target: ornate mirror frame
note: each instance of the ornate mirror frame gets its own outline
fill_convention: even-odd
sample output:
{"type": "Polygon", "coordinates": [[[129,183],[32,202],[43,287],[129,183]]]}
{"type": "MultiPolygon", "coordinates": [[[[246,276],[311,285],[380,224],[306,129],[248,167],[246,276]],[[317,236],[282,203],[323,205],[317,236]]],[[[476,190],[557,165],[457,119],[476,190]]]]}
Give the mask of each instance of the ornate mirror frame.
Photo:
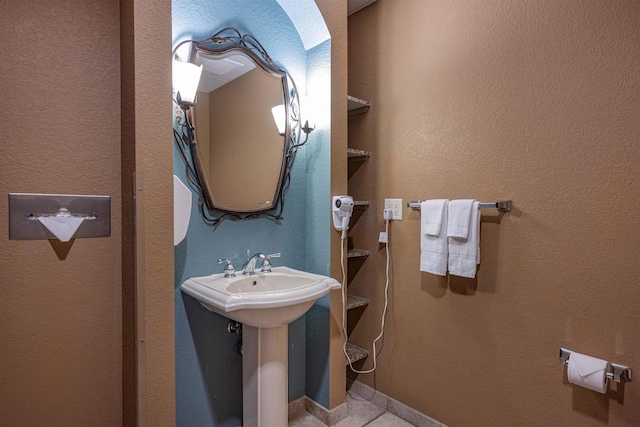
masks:
{"type": "Polygon", "coordinates": [[[218,207],[213,203],[199,154],[193,124],[193,113],[190,105],[182,102],[179,98],[174,100],[178,106],[177,123],[179,129],[174,128],[174,139],[186,164],[187,179],[199,190],[199,207],[204,220],[214,226],[226,217],[236,220],[253,219],[265,215],[277,220],[283,219],[281,215],[284,207],[284,197],[291,182],[291,171],[298,148],[306,143],[306,139],[301,143],[301,131],[308,133],[302,126],[300,116],[300,103],[299,94],[295,83],[287,71],[279,67],[270,57],[264,48],[252,34],[242,34],[231,26],[219,31],[206,40],[186,40],[178,44],[173,51],[173,57],[182,45],[190,43],[189,62],[195,63],[197,53],[201,52],[208,56],[221,56],[233,53],[243,53],[250,57],[263,70],[270,74],[281,78],[282,82],[286,118],[282,164],[273,205],[258,209],[237,211],[218,207]],[[222,213],[216,217],[215,212],[222,213]]]}

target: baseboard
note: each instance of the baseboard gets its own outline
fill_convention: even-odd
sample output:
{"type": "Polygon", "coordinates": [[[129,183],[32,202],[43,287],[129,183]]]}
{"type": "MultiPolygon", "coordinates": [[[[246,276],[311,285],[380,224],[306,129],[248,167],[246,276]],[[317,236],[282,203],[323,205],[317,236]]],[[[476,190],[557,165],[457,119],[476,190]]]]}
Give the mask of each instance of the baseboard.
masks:
{"type": "Polygon", "coordinates": [[[288,410],[288,414],[289,420],[302,416],[306,412],[312,415],[323,423],[328,426],[333,426],[348,416],[347,403],[344,403],[331,410],[324,408],[323,406],[306,396],[304,396],[289,403],[288,410]]]}
{"type": "Polygon", "coordinates": [[[348,416],[347,403],[345,402],[330,410],[326,409],[321,405],[306,396],[305,406],[307,411],[326,425],[329,426],[333,426],[348,416]]]}
{"type": "Polygon", "coordinates": [[[447,427],[446,425],[408,406],[376,390],[369,386],[358,381],[354,381],[350,386],[349,391],[358,395],[368,400],[400,418],[417,427],[447,427]]]}

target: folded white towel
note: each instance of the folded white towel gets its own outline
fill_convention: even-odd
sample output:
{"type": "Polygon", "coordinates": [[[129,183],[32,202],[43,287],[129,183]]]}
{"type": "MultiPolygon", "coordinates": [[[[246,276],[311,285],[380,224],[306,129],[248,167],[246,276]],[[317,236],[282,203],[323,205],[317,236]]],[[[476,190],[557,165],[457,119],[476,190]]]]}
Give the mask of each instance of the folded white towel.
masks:
{"type": "Polygon", "coordinates": [[[445,199],[437,199],[435,200],[429,200],[421,203],[421,226],[420,239],[421,245],[420,270],[426,272],[442,276],[445,276],[447,271],[448,253],[447,227],[448,213],[448,205],[449,201],[445,199]]]}
{"type": "Polygon", "coordinates": [[[442,226],[443,217],[446,209],[448,200],[446,199],[435,199],[431,200],[428,200],[421,203],[421,210],[422,232],[429,235],[438,237],[443,229],[442,226]]]}
{"type": "Polygon", "coordinates": [[[475,277],[477,266],[480,262],[480,229],[481,215],[478,202],[473,201],[470,216],[470,221],[467,238],[449,237],[449,255],[448,266],[450,274],[470,278],[475,277]]]}
{"type": "Polygon", "coordinates": [[[472,210],[472,206],[475,200],[471,199],[450,200],[449,207],[447,233],[448,237],[453,237],[467,239],[469,234],[471,217],[472,210]]]}

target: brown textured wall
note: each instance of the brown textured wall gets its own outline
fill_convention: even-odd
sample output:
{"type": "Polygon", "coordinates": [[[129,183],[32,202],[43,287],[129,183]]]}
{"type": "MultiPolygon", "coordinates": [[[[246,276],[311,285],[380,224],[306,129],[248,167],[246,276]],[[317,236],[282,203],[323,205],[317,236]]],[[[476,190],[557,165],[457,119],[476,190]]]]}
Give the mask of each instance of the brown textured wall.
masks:
{"type": "MultiPolygon", "coordinates": [[[[123,249],[125,259],[135,259],[135,270],[127,270],[126,283],[131,284],[135,274],[135,288],[127,288],[128,296],[135,296],[135,314],[124,319],[128,322],[136,322],[136,342],[135,352],[129,347],[125,348],[125,364],[135,363],[136,389],[131,391],[128,377],[125,392],[136,392],[136,421],[139,425],[168,426],[175,424],[175,370],[173,282],[174,278],[173,245],[173,216],[172,153],[171,130],[172,123],[171,84],[171,2],[167,0],[122,0],[122,21],[123,125],[122,131],[123,145],[123,181],[130,179],[134,169],[136,177],[135,196],[136,215],[135,220],[136,238],[123,249]]],[[[124,420],[127,425],[131,423],[131,408],[127,405],[124,420]]]]}
{"type": "Polygon", "coordinates": [[[384,197],[415,199],[472,197],[485,202],[508,196],[515,204],[513,211],[503,216],[494,211],[484,211],[481,239],[482,261],[476,281],[452,277],[449,282],[419,271],[419,212],[404,208],[404,221],[391,223],[392,275],[391,305],[378,372],[358,379],[451,426],[524,425],[637,425],[640,421],[640,387],[636,381],[603,395],[567,384],[565,370],[557,363],[560,346],[640,368],[640,262],[640,224],[636,215],[640,208],[639,84],[640,80],[640,3],[633,1],[479,1],[380,0],[349,18],[349,92],[374,103],[369,113],[349,119],[349,145],[373,151],[372,158],[350,173],[349,194],[373,202],[351,231],[355,246],[373,250],[349,287],[354,294],[368,296],[373,300],[355,327],[352,340],[365,348],[377,334],[383,299],[385,253],[377,242],[377,232],[383,230],[382,211],[384,197]]]}
{"type": "MultiPolygon", "coordinates": [[[[347,190],[347,160],[345,155],[347,147],[347,110],[346,106],[347,88],[347,19],[346,2],[338,2],[330,0],[316,0],[317,5],[324,18],[331,37],[331,195],[346,194],[347,190]]],[[[331,295],[330,354],[330,408],[334,408],[345,401],[345,373],[344,368],[345,358],[342,352],[343,336],[341,332],[342,317],[341,306],[341,297],[339,291],[333,291],[331,295]]],[[[331,269],[331,277],[341,281],[340,262],[340,239],[338,233],[331,228],[331,269]]],[[[331,201],[327,200],[327,215],[331,216],[330,205],[331,201]]]]}
{"type": "Polygon", "coordinates": [[[120,5],[120,51],[121,79],[120,83],[121,97],[121,170],[122,218],[122,338],[123,342],[122,351],[122,391],[123,395],[122,420],[123,427],[132,427],[136,425],[136,364],[135,319],[136,310],[135,303],[135,279],[134,208],[133,185],[135,166],[135,97],[132,93],[135,82],[134,63],[134,49],[133,2],[121,0],[120,5]]]}
{"type": "Polygon", "coordinates": [[[121,331],[120,108],[119,1],[90,1],[70,0],[63,2],[0,2],[0,76],[0,193],[4,199],[0,205],[0,362],[0,417],[2,425],[101,426],[120,425],[122,416],[121,331]],[[112,196],[112,236],[107,238],[78,239],[66,245],[51,241],[8,241],[7,192],[102,194],[112,196]]]}

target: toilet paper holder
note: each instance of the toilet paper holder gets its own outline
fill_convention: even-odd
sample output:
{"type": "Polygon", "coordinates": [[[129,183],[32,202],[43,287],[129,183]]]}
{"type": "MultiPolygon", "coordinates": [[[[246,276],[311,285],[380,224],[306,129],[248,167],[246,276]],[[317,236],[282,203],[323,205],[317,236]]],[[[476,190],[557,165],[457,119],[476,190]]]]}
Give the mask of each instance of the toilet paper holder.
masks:
{"type": "MultiPolygon", "coordinates": [[[[611,370],[610,372],[607,372],[607,378],[619,383],[622,381],[631,381],[631,368],[627,366],[614,363],[610,362],[611,370]]],[[[561,347],[559,353],[560,365],[568,365],[569,359],[572,352],[569,350],[562,348],[561,347]]]]}

